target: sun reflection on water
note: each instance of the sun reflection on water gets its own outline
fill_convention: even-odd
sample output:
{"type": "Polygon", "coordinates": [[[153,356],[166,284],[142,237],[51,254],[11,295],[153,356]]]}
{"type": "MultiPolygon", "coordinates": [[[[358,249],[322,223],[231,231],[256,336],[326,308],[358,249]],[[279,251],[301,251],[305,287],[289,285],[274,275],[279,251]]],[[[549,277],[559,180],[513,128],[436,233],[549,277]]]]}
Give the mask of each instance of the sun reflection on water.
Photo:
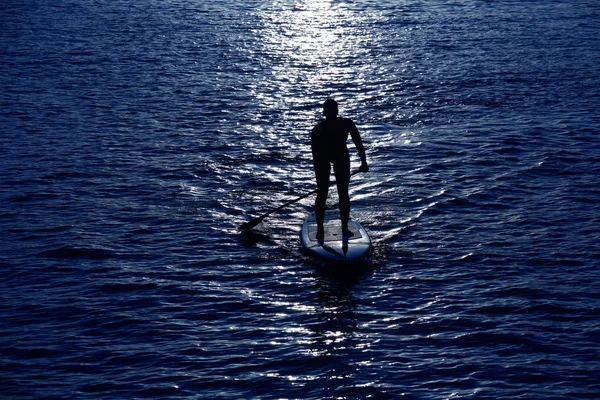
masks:
{"type": "Polygon", "coordinates": [[[331,1],[300,0],[295,2],[286,1],[278,2],[257,11],[258,24],[251,31],[251,36],[240,49],[240,65],[245,67],[250,63],[253,68],[247,68],[248,92],[254,103],[250,116],[240,128],[246,133],[248,145],[255,152],[266,150],[252,167],[252,173],[260,172],[266,180],[273,182],[293,182],[295,186],[304,184],[312,178],[312,173],[308,140],[310,129],[322,117],[320,105],[326,97],[335,97],[344,104],[342,112],[352,113],[358,106],[361,98],[357,94],[365,91],[365,82],[369,73],[364,57],[369,53],[369,40],[373,35],[366,33],[366,20],[372,16],[364,16],[342,4],[331,1]],[[277,164],[276,168],[270,170],[264,167],[264,163],[277,164]]]}
{"type": "MultiPolygon", "coordinates": [[[[263,24],[258,34],[263,46],[260,56],[263,66],[269,68],[273,80],[264,84],[276,86],[278,94],[285,99],[284,103],[294,106],[306,106],[320,101],[323,96],[336,94],[331,92],[343,85],[356,85],[361,81],[360,76],[365,73],[364,64],[355,61],[367,51],[360,15],[331,1],[306,1],[296,2],[293,7],[280,5],[278,11],[270,10],[261,14],[263,24]]],[[[265,95],[265,87],[261,85],[257,90],[257,94],[265,95]]]]}

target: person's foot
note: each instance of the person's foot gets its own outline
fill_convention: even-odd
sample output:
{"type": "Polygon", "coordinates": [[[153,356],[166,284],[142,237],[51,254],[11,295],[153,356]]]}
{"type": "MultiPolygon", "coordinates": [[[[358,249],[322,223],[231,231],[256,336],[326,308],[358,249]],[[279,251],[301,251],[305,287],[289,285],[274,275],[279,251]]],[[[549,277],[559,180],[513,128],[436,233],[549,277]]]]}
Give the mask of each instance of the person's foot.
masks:
{"type": "Polygon", "coordinates": [[[324,240],[324,228],[323,226],[319,226],[317,229],[316,239],[321,241],[324,240]]]}

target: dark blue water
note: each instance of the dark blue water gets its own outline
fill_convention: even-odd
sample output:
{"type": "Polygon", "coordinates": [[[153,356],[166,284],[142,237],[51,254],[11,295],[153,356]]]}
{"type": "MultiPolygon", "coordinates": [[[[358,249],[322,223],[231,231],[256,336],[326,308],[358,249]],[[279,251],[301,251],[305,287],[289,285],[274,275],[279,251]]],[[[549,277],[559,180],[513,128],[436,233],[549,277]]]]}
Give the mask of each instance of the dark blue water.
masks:
{"type": "Polygon", "coordinates": [[[278,1],[48,1],[4,0],[0,6],[0,230],[0,319],[0,397],[4,399],[224,398],[599,399],[600,389],[600,7],[596,1],[278,1]],[[329,96],[339,100],[342,114],[356,120],[365,142],[372,171],[352,178],[353,213],[371,233],[375,247],[371,259],[359,268],[337,271],[308,259],[300,248],[299,229],[314,200],[310,197],[269,216],[252,234],[239,234],[237,226],[314,188],[308,133],[320,116],[320,103],[329,96]]]}

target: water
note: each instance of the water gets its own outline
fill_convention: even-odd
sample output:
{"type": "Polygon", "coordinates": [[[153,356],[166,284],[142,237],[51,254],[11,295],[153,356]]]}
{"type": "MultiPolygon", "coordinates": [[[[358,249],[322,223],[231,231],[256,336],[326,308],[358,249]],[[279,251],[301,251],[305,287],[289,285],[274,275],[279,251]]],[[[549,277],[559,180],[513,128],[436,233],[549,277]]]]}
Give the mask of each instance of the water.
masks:
{"type": "Polygon", "coordinates": [[[35,2],[8,0],[0,5],[0,66],[1,258],[0,397],[10,399],[53,398],[232,398],[600,399],[600,251],[598,247],[600,214],[600,43],[600,7],[593,1],[516,2],[512,1],[250,1],[69,1],[35,2]],[[320,103],[330,95],[339,101],[342,113],[358,122],[372,170],[352,178],[353,215],[365,225],[375,242],[372,258],[358,269],[334,271],[307,258],[300,249],[299,228],[314,199],[305,199],[270,216],[251,234],[239,234],[237,226],[315,188],[307,134],[320,116],[320,103]]]}

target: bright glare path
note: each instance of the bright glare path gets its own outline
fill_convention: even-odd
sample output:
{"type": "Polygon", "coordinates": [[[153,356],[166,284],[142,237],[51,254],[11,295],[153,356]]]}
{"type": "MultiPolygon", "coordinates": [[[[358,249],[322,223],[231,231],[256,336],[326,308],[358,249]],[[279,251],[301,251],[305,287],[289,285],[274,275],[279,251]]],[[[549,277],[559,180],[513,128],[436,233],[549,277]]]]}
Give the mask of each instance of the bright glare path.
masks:
{"type": "Polygon", "coordinates": [[[250,174],[253,178],[259,175],[271,182],[289,182],[289,177],[298,177],[302,182],[295,182],[295,186],[312,184],[312,171],[307,138],[311,128],[321,117],[320,105],[325,98],[334,97],[344,104],[342,115],[353,116],[360,105],[361,96],[356,94],[365,92],[370,73],[368,55],[372,46],[374,36],[366,27],[376,14],[368,13],[363,15],[342,5],[327,1],[304,1],[295,2],[279,2],[257,13],[258,23],[238,49],[242,66],[249,71],[248,75],[249,93],[254,99],[258,112],[242,129],[255,154],[261,154],[256,167],[251,166],[250,174]],[[276,150],[291,157],[274,167],[271,157],[276,150]],[[270,163],[270,168],[266,169],[262,162],[270,163]]]}
{"type": "MultiPolygon", "coordinates": [[[[321,93],[332,89],[326,89],[333,82],[354,85],[360,85],[364,80],[364,62],[356,62],[368,51],[366,43],[369,39],[362,26],[366,17],[362,17],[357,13],[328,1],[303,1],[290,5],[282,5],[278,11],[270,10],[261,14],[264,26],[257,32],[263,44],[262,54],[254,54],[262,59],[262,64],[271,68],[274,80],[265,84],[277,85],[280,95],[285,97],[285,102],[301,102],[314,101],[313,93],[321,93]]],[[[323,93],[319,98],[324,95],[336,93],[323,93]]],[[[256,92],[265,93],[263,89],[256,92]]]]}

